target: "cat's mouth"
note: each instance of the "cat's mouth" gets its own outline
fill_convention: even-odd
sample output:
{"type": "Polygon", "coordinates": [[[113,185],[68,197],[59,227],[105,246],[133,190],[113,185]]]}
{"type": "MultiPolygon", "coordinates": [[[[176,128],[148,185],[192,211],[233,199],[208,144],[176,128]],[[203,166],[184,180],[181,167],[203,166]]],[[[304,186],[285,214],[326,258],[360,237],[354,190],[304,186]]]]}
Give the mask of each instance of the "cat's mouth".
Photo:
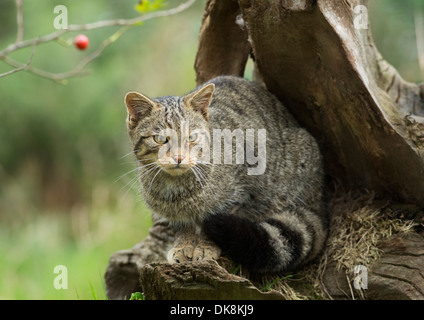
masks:
{"type": "Polygon", "coordinates": [[[188,164],[183,164],[180,163],[176,164],[168,165],[164,167],[163,166],[164,171],[172,175],[180,175],[186,172],[190,169],[191,166],[188,164]]]}

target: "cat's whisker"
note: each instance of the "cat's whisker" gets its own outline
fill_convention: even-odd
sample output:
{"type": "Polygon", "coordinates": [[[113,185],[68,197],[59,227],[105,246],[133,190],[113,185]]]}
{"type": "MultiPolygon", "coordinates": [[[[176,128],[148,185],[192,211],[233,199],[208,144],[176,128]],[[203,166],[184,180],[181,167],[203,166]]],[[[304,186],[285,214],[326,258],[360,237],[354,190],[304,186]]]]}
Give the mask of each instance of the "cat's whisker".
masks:
{"type": "Polygon", "coordinates": [[[154,158],[148,158],[144,159],[138,159],[135,161],[140,162],[151,160],[154,160],[154,158]]]}
{"type": "Polygon", "coordinates": [[[126,188],[126,187],[135,181],[137,181],[138,177],[136,176],[132,178],[131,177],[130,181],[128,181],[122,188],[121,186],[121,190],[127,189],[126,188]]]}
{"type": "Polygon", "coordinates": [[[138,181],[138,177],[137,175],[129,181],[125,186],[121,188],[121,190],[125,189],[128,185],[130,185],[125,193],[123,197],[125,200],[125,198],[130,190],[131,190],[138,181]]]}
{"type": "Polygon", "coordinates": [[[128,162],[123,162],[118,165],[122,166],[130,164],[134,165],[135,162],[133,161],[126,161],[128,162]]]}
{"type": "Polygon", "coordinates": [[[208,175],[208,174],[205,169],[200,166],[194,166],[202,177],[205,182],[206,185],[210,191],[213,197],[214,196],[216,199],[216,192],[215,187],[216,189],[217,185],[210,183],[210,181],[208,175]]]}
{"type": "Polygon", "coordinates": [[[146,176],[157,168],[159,167],[156,163],[155,166],[151,167],[152,168],[147,169],[147,171],[142,174],[139,178],[141,180],[146,177],[146,176]]]}
{"type": "MultiPolygon", "coordinates": [[[[139,163],[144,161],[155,160],[154,158],[148,158],[146,159],[135,159],[136,163],[139,163]]],[[[123,165],[131,164],[134,164],[134,161],[130,161],[126,162],[120,163],[121,167],[123,165]]],[[[132,154],[134,152],[131,152],[127,154],[119,158],[119,159],[123,159],[132,154]]]]}
{"type": "Polygon", "coordinates": [[[208,183],[208,182],[204,174],[200,169],[199,167],[195,166],[193,168],[206,183],[208,183]]]}
{"type": "Polygon", "coordinates": [[[139,170],[139,167],[138,167],[136,168],[135,168],[123,174],[117,178],[114,182],[115,183],[116,183],[123,178],[128,175],[134,172],[135,171],[139,170]]]}
{"type": "MultiPolygon", "coordinates": [[[[216,197],[216,193],[213,184],[211,184],[207,176],[207,175],[206,171],[202,168],[198,166],[194,166],[193,168],[199,175],[204,181],[211,194],[215,199],[216,197]]],[[[205,189],[203,186],[203,191],[204,193],[205,189]]]]}
{"type": "Polygon", "coordinates": [[[148,190],[149,192],[151,188],[151,187],[153,183],[153,182],[158,174],[162,171],[162,168],[158,166],[159,170],[158,171],[155,175],[150,183],[148,190]]]}
{"type": "MultiPolygon", "coordinates": [[[[158,166],[159,162],[157,161],[154,162],[142,165],[139,165],[138,168],[141,171],[149,169],[152,167],[154,167],[158,166]]],[[[143,171],[142,174],[144,173],[143,171]]]]}
{"type": "Polygon", "coordinates": [[[196,164],[200,164],[205,165],[215,166],[216,165],[210,162],[208,162],[197,159],[196,162],[196,164]]]}
{"type": "Polygon", "coordinates": [[[123,178],[128,175],[132,173],[141,169],[146,168],[153,165],[157,164],[157,162],[152,162],[154,163],[149,163],[144,165],[138,166],[135,168],[125,173],[118,177],[116,181],[113,183],[116,183],[123,178]]]}
{"type": "Polygon", "coordinates": [[[123,197],[125,198],[128,193],[134,186],[138,181],[142,179],[150,173],[154,171],[158,166],[154,166],[153,168],[150,168],[140,176],[141,175],[137,175],[128,182],[125,186],[121,188],[121,190],[127,188],[128,185],[130,185],[125,193],[123,197]]]}
{"type": "Polygon", "coordinates": [[[159,163],[160,162],[157,161],[153,162],[141,165],[138,166],[139,169],[145,169],[151,166],[158,165],[159,163]]]}
{"type": "Polygon", "coordinates": [[[200,184],[202,188],[203,191],[204,187],[201,181],[201,180],[196,172],[197,171],[193,168],[195,167],[192,167],[190,168],[192,172],[193,172],[197,180],[200,184]]]}
{"type": "Polygon", "coordinates": [[[133,153],[139,150],[134,150],[136,151],[132,151],[124,155],[119,158],[120,160],[125,158],[129,156],[130,155],[135,154],[133,153]]]}
{"type": "Polygon", "coordinates": [[[195,166],[202,169],[206,174],[206,169],[204,169],[208,167],[208,165],[201,163],[197,163],[195,166]]]}
{"type": "Polygon", "coordinates": [[[207,179],[208,175],[208,174],[205,169],[198,165],[194,166],[197,168],[198,172],[202,173],[202,175],[205,181],[209,183],[209,179],[207,179]]]}

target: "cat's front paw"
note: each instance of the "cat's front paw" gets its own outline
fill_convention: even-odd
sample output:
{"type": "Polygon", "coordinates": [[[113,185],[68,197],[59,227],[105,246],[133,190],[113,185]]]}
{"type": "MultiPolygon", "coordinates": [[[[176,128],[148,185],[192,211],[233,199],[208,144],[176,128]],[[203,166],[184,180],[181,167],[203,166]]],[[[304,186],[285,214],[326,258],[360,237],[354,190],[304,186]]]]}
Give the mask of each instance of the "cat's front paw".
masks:
{"type": "Polygon", "coordinates": [[[197,245],[194,250],[193,255],[193,261],[212,260],[217,260],[221,254],[221,249],[217,246],[211,241],[205,240],[201,240],[197,245]]]}
{"type": "Polygon", "coordinates": [[[221,249],[212,242],[207,240],[202,240],[197,243],[193,239],[193,241],[182,243],[176,245],[168,252],[167,259],[169,263],[182,263],[191,261],[196,262],[196,261],[211,260],[217,260],[221,253],[221,249]]]}
{"type": "Polygon", "coordinates": [[[193,257],[193,255],[196,243],[195,241],[191,241],[193,242],[184,243],[176,245],[168,252],[167,259],[169,263],[183,263],[188,261],[192,261],[193,257]]]}

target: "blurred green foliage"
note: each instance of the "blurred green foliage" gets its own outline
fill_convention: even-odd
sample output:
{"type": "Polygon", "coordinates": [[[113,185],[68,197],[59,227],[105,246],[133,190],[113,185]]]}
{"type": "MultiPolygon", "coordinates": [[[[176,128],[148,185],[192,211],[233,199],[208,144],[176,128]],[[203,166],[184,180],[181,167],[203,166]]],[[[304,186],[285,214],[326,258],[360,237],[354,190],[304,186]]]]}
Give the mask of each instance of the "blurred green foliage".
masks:
{"type": "MultiPolygon", "coordinates": [[[[105,297],[102,280],[109,256],[115,251],[130,247],[145,237],[150,223],[149,214],[138,194],[134,173],[118,179],[134,167],[125,128],[125,110],[123,98],[127,91],[137,90],[151,97],[189,92],[195,85],[194,61],[197,48],[197,41],[205,0],[199,0],[192,8],[176,16],[152,20],[128,31],[87,67],[92,70],[92,75],[71,79],[65,86],[21,71],[0,80],[0,299],[89,299],[105,297]],[[53,268],[59,264],[67,266],[69,274],[69,290],[55,290],[53,268]]],[[[418,65],[413,15],[415,10],[424,10],[423,1],[370,0],[371,25],[376,44],[385,57],[396,67],[407,80],[415,82],[421,81],[418,65]]],[[[44,0],[40,1],[23,1],[25,31],[23,36],[27,39],[53,32],[54,9],[55,5],[67,5],[70,25],[110,19],[135,17],[141,14],[135,10],[138,0],[106,0],[86,1],[64,0],[44,0]]],[[[32,65],[53,72],[63,72],[71,70],[106,38],[118,29],[111,27],[87,32],[91,45],[86,52],[52,43],[37,46],[32,65]]],[[[1,0],[0,5],[0,49],[16,40],[16,8],[13,0],[1,0]]],[[[32,52],[30,48],[12,54],[13,58],[25,63],[32,52]]],[[[168,6],[176,6],[182,0],[166,0],[168,6]]],[[[0,74],[11,69],[0,61],[0,74]]],[[[68,34],[65,39],[73,37],[77,34],[68,34]]]]}
{"type": "Polygon", "coordinates": [[[165,4],[164,5],[164,0],[139,0],[139,2],[135,7],[135,9],[141,13],[149,12],[150,11],[154,11],[163,8],[165,4]]]}
{"type": "MultiPolygon", "coordinates": [[[[37,207],[46,208],[67,207],[81,201],[86,201],[93,186],[101,180],[112,181],[127,169],[119,158],[130,151],[124,125],[125,111],[123,100],[126,91],[138,90],[152,96],[174,93],[179,95],[195,85],[193,65],[202,7],[200,2],[189,11],[177,16],[150,21],[141,27],[131,29],[118,41],[106,49],[101,56],[88,66],[93,72],[91,76],[69,80],[65,87],[30,74],[21,73],[1,79],[0,90],[2,119],[0,129],[0,140],[3,144],[0,150],[1,180],[9,182],[21,176],[30,183],[22,182],[28,200],[37,207]],[[46,191],[60,193],[46,197],[46,191]]],[[[25,37],[30,38],[53,31],[53,9],[56,4],[68,5],[69,23],[79,23],[140,15],[134,9],[134,1],[126,1],[126,6],[119,1],[54,1],[24,2],[25,37]]],[[[44,44],[37,47],[32,65],[54,72],[64,72],[73,69],[81,59],[94,50],[103,40],[114,32],[117,28],[106,28],[87,32],[91,42],[89,51],[80,52],[73,47],[65,48],[55,43],[44,44]]],[[[14,40],[14,22],[5,28],[11,30],[9,37],[3,37],[0,43],[3,47],[14,40]]],[[[17,52],[12,56],[25,62],[32,49],[17,52]]],[[[2,201],[0,205],[1,213],[9,207],[2,201]]],[[[8,184],[2,183],[0,198],[8,184]]],[[[0,73],[11,68],[2,64],[0,73]]]]}
{"type": "Polygon", "coordinates": [[[418,0],[406,0],[402,1],[396,0],[369,0],[369,15],[372,32],[375,44],[386,60],[394,66],[400,73],[405,80],[412,82],[419,83],[423,81],[419,65],[418,58],[417,42],[415,28],[415,14],[424,15],[424,1],[418,0]]]}
{"type": "MultiPolygon", "coordinates": [[[[113,252],[131,247],[145,237],[150,223],[150,214],[143,204],[137,191],[135,173],[119,178],[135,167],[125,128],[126,109],[123,100],[126,91],[136,90],[152,97],[171,94],[183,94],[195,86],[194,60],[197,47],[197,40],[205,1],[200,0],[188,10],[178,15],[148,21],[141,26],[130,29],[88,66],[92,75],[71,79],[64,85],[23,72],[0,78],[0,299],[93,299],[93,288],[97,298],[105,298],[102,280],[109,257],[113,252]],[[59,264],[67,266],[69,274],[69,290],[55,290],[53,268],[59,264]]],[[[54,6],[67,5],[70,24],[88,23],[102,20],[135,17],[141,14],[135,10],[136,0],[56,1],[23,1],[25,39],[53,32],[54,6]]],[[[65,72],[71,70],[85,57],[95,50],[103,40],[115,32],[119,28],[109,27],[84,33],[90,38],[90,48],[83,52],[73,47],[64,47],[54,42],[37,46],[32,65],[53,72],[65,72]]],[[[15,4],[13,0],[0,2],[0,49],[16,40],[15,4]]],[[[31,53],[31,48],[12,53],[12,58],[26,63],[31,53]]],[[[183,0],[167,0],[168,7],[176,7],[183,0]]],[[[12,69],[0,61],[0,73],[12,69]]],[[[65,35],[64,40],[75,37],[76,33],[65,35]]]]}

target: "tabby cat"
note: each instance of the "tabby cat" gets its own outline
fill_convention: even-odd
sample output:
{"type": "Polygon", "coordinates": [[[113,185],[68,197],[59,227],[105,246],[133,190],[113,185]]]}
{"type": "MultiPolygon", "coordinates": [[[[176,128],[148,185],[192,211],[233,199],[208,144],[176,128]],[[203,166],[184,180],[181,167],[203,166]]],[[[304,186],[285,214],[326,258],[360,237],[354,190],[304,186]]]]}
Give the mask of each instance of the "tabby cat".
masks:
{"type": "Polygon", "coordinates": [[[138,171],[143,199],[153,213],[155,219],[166,220],[177,232],[173,246],[166,255],[171,263],[216,259],[223,253],[255,273],[275,273],[299,268],[318,256],[327,238],[328,218],[323,203],[323,167],[321,155],[316,141],[299,125],[280,102],[259,84],[238,77],[222,76],[211,80],[183,97],[170,96],[151,99],[137,92],[129,92],[125,98],[128,113],[127,128],[138,165],[138,171]]]}

